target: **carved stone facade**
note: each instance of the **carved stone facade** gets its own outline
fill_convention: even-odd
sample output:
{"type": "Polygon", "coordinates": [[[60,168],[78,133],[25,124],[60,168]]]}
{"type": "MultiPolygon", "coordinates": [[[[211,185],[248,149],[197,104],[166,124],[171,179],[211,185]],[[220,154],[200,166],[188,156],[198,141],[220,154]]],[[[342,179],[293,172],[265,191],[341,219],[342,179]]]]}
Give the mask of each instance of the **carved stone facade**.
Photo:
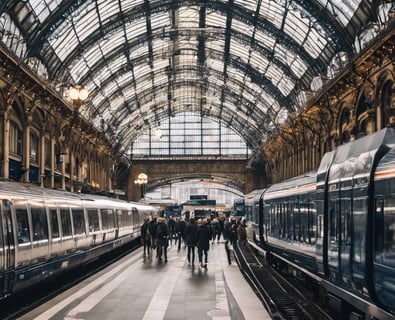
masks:
{"type": "Polygon", "coordinates": [[[115,163],[111,147],[90,124],[79,117],[78,110],[75,105],[62,99],[59,95],[25,66],[19,63],[9,54],[4,50],[0,48],[0,141],[1,179],[37,184],[45,187],[56,188],[72,191],[92,191],[106,193],[110,192],[114,189],[112,180],[115,163]]]}
{"type": "Polygon", "coordinates": [[[302,108],[302,112],[292,115],[288,122],[281,128],[280,133],[262,145],[262,151],[266,160],[267,166],[266,170],[273,183],[299,175],[311,170],[316,170],[324,153],[333,150],[339,145],[381,129],[389,125],[395,125],[395,31],[393,27],[389,32],[378,39],[368,48],[357,56],[344,71],[331,81],[325,84],[319,92],[302,108]]]}

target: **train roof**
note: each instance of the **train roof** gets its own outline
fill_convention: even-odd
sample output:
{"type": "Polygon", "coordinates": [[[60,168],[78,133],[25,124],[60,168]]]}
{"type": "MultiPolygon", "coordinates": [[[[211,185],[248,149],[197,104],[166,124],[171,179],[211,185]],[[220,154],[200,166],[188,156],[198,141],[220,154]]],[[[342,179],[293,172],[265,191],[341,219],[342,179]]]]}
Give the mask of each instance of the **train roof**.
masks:
{"type": "Polygon", "coordinates": [[[251,192],[245,195],[245,201],[250,201],[255,200],[253,201],[259,200],[262,195],[265,191],[267,189],[256,189],[251,192]]]}
{"type": "Polygon", "coordinates": [[[78,194],[69,192],[67,191],[63,191],[52,189],[40,187],[36,185],[27,183],[14,182],[6,181],[0,181],[0,193],[1,193],[15,197],[22,198],[30,198],[34,197],[45,198],[49,197],[63,199],[78,200],[79,198],[78,194]]]}
{"type": "Polygon", "coordinates": [[[315,185],[316,181],[316,173],[315,171],[311,171],[304,174],[284,181],[273,185],[268,188],[265,192],[265,194],[267,194],[279,191],[283,191],[291,189],[296,189],[302,187],[304,187],[310,185],[315,185]]]}
{"type": "Polygon", "coordinates": [[[16,199],[38,199],[52,202],[53,203],[72,203],[76,205],[80,204],[96,206],[100,205],[100,203],[104,203],[109,206],[128,209],[133,208],[140,210],[146,210],[157,211],[157,208],[144,203],[130,202],[104,196],[90,194],[74,193],[67,191],[53,189],[41,187],[33,184],[24,183],[7,181],[0,181],[0,193],[4,196],[16,199]]]}
{"type": "Polygon", "coordinates": [[[326,155],[321,162],[317,183],[323,183],[327,178],[329,183],[335,183],[338,181],[345,181],[354,179],[359,183],[366,183],[363,177],[367,177],[372,170],[376,159],[395,146],[395,127],[388,127],[377,132],[368,135],[351,142],[339,146],[333,151],[327,154],[326,155]]]}
{"type": "Polygon", "coordinates": [[[333,160],[332,164],[342,163],[348,159],[353,158],[357,158],[361,155],[366,153],[375,152],[382,146],[387,146],[389,149],[395,145],[395,127],[388,127],[379,131],[365,136],[353,141],[337,147],[333,160]]]}

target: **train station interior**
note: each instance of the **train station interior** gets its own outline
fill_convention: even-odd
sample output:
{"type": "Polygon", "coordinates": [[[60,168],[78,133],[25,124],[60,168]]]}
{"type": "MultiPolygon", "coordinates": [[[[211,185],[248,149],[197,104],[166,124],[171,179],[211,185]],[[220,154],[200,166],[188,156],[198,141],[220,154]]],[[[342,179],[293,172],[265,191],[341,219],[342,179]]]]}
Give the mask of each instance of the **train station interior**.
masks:
{"type": "Polygon", "coordinates": [[[381,129],[395,122],[394,2],[390,0],[310,0],[205,1],[201,2],[130,0],[115,1],[103,0],[25,0],[2,0],[0,6],[0,97],[1,179],[32,183],[43,187],[116,196],[129,200],[138,200],[151,193],[163,199],[184,199],[187,188],[181,185],[209,187],[213,195],[228,200],[222,193],[230,191],[235,197],[317,168],[324,153],[340,145],[381,129]]]}
{"type": "MultiPolygon", "coordinates": [[[[50,287],[45,303],[28,302],[28,313],[19,319],[158,319],[251,320],[272,318],[281,309],[310,315],[293,319],[395,320],[395,45],[395,0],[20,0],[0,0],[0,319],[13,307],[21,314],[18,295],[33,299],[26,291],[57,283],[66,274],[66,289],[56,296],[50,287]],[[197,214],[196,203],[210,205],[228,215],[197,214]],[[191,205],[184,215],[168,216],[162,208],[191,205]],[[67,278],[95,264],[99,271],[73,281],[67,278]],[[188,244],[186,229],[194,228],[195,239],[188,244]],[[197,246],[197,259],[186,254],[197,246]],[[311,300],[299,300],[302,291],[311,300]]],[[[10,312],[9,319],[19,318],[10,312]]]]}

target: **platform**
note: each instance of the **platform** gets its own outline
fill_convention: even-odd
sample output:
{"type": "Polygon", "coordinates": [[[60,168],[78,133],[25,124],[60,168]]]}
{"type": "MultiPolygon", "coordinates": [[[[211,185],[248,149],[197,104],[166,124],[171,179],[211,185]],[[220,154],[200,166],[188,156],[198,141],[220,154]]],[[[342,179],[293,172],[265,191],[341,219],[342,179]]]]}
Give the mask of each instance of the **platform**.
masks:
{"type": "Polygon", "coordinates": [[[100,319],[113,320],[138,319],[151,320],[166,319],[170,320],[185,319],[196,320],[200,319],[229,320],[236,320],[271,319],[262,304],[244,278],[235,262],[228,264],[223,242],[211,244],[209,253],[208,269],[202,269],[195,260],[195,266],[189,266],[186,257],[186,249],[182,248],[179,252],[175,244],[168,249],[168,263],[160,263],[155,257],[151,259],[143,257],[142,248],[122,259],[115,264],[104,270],[22,317],[20,319],[38,320],[55,319],[96,320],[100,319]]]}

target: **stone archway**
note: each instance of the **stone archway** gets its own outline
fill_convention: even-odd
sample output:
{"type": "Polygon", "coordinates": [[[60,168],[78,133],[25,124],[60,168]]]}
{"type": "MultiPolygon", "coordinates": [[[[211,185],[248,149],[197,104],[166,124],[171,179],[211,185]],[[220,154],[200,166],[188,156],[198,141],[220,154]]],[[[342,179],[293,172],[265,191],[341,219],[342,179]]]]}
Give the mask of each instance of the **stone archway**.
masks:
{"type": "Polygon", "coordinates": [[[133,160],[131,169],[129,173],[128,186],[128,199],[135,201],[140,200],[140,186],[133,184],[139,174],[144,173],[148,175],[148,182],[146,186],[146,190],[150,190],[173,181],[181,180],[200,179],[208,179],[228,185],[240,191],[245,194],[257,188],[262,188],[265,184],[265,177],[256,171],[248,167],[248,160],[193,160],[149,160],[142,159],[140,160],[133,160]]]}

